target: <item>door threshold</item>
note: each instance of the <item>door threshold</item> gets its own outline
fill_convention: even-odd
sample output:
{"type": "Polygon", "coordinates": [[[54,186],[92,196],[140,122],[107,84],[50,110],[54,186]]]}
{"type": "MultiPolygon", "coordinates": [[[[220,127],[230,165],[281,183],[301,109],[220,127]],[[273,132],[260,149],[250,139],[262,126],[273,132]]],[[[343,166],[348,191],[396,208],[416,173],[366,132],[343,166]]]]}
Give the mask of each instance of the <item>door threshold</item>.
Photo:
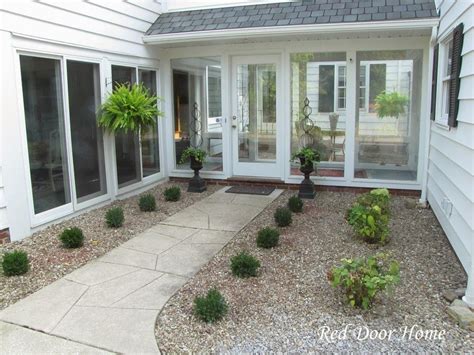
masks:
{"type": "Polygon", "coordinates": [[[252,176],[242,176],[238,175],[240,176],[232,176],[226,179],[226,181],[231,182],[248,182],[267,183],[276,184],[276,183],[280,184],[284,184],[284,180],[282,180],[279,178],[258,177],[252,176]]]}

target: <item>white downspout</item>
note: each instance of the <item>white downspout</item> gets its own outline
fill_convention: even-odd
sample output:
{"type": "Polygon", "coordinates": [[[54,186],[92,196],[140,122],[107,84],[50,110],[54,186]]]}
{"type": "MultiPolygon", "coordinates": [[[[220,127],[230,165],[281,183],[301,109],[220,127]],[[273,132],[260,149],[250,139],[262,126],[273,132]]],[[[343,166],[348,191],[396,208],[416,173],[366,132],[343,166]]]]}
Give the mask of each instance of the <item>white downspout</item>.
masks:
{"type": "MultiPolygon", "coordinates": [[[[423,155],[425,159],[423,163],[423,168],[422,187],[421,196],[419,200],[419,204],[426,205],[427,201],[427,189],[428,179],[429,157],[430,152],[431,130],[431,118],[428,125],[427,139],[425,143],[423,155]]],[[[430,41],[429,54],[429,69],[428,67],[430,77],[432,77],[433,69],[433,51],[435,44],[436,46],[438,27],[433,25],[432,32],[430,41]]],[[[429,85],[428,90],[428,98],[431,98],[432,85],[429,85]]],[[[431,99],[429,99],[427,104],[428,112],[431,112],[431,99]]]]}

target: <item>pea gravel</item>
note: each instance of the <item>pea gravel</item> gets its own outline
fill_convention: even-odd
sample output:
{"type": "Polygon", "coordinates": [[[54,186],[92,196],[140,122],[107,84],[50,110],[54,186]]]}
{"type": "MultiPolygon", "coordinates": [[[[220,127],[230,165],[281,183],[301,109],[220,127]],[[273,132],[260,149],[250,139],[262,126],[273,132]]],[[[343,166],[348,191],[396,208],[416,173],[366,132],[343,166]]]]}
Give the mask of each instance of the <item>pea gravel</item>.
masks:
{"type": "Polygon", "coordinates": [[[30,271],[25,275],[13,277],[5,277],[0,269],[0,309],[5,308],[32,293],[71,272],[91,260],[99,257],[133,237],[186,207],[216,191],[219,186],[209,186],[207,191],[200,194],[186,192],[187,184],[167,182],[159,185],[145,192],[155,196],[157,203],[157,210],[153,212],[140,212],[138,205],[140,195],[116,201],[108,205],[88,212],[58,224],[52,225],[19,242],[14,242],[0,246],[0,260],[5,252],[19,249],[27,252],[30,260],[30,271]],[[66,249],[62,247],[58,237],[62,230],[68,227],[78,227],[83,230],[85,238],[83,247],[76,249],[66,249]],[[121,228],[114,229],[106,227],[105,214],[108,209],[117,206],[123,207],[125,219],[124,224],[121,228]],[[179,186],[182,192],[180,201],[175,202],[166,202],[163,196],[163,191],[170,186],[179,186]]]}
{"type": "Polygon", "coordinates": [[[236,235],[234,239],[192,279],[170,299],[158,317],[156,327],[157,342],[162,352],[266,352],[353,351],[374,352],[395,351],[466,352],[474,349],[474,334],[460,328],[449,318],[445,310],[448,304],[441,296],[444,290],[465,286],[466,276],[441,228],[431,210],[416,208],[413,200],[405,197],[393,197],[391,204],[392,218],[390,223],[392,239],[388,245],[378,248],[355,239],[345,217],[346,210],[357,197],[351,193],[320,192],[314,201],[305,201],[304,213],[293,215],[293,225],[281,229],[280,245],[274,249],[258,249],[255,244],[256,231],[265,226],[274,226],[273,215],[276,208],[285,204],[292,192],[286,191],[254,220],[236,235]],[[391,294],[380,294],[371,310],[365,311],[352,309],[346,304],[341,290],[332,288],[326,278],[327,271],[345,257],[367,256],[378,251],[388,252],[400,262],[401,282],[391,294]],[[211,287],[217,287],[229,302],[229,314],[217,324],[204,324],[192,315],[193,298],[204,293],[211,287]],[[258,278],[239,279],[232,276],[229,266],[229,258],[242,250],[247,250],[261,261],[262,267],[258,278]],[[413,335],[419,330],[446,331],[444,340],[416,340],[413,335]],[[391,340],[363,340],[366,330],[394,330],[391,340]],[[346,337],[334,340],[322,338],[322,327],[326,326],[333,330],[342,330],[347,325],[349,330],[346,337]],[[402,335],[406,326],[409,333],[413,326],[412,337],[402,335]],[[356,339],[361,326],[361,340],[356,339]]]}

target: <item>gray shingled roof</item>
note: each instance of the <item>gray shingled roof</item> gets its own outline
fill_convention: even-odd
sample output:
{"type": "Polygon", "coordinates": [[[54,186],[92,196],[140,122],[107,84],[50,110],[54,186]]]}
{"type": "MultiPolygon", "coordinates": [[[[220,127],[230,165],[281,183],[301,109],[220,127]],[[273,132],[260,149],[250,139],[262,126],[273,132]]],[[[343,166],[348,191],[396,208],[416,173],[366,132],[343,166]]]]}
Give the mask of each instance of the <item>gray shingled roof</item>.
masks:
{"type": "Polygon", "coordinates": [[[154,35],[174,33],[232,29],[313,24],[375,21],[411,19],[434,18],[438,16],[435,6],[434,0],[301,0],[293,2],[278,3],[207,9],[165,13],[161,14],[145,35],[154,35]]]}

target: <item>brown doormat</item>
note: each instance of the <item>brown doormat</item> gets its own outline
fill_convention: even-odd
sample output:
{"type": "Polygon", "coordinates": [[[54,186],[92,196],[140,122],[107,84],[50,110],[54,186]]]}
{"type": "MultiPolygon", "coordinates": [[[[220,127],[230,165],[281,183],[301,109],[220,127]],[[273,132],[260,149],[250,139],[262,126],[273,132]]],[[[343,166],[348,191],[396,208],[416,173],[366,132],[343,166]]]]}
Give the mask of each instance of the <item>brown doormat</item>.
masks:
{"type": "Polygon", "coordinates": [[[272,193],[275,189],[275,187],[265,186],[252,186],[241,185],[237,186],[233,186],[225,191],[227,193],[245,194],[256,195],[268,195],[272,193]]]}

